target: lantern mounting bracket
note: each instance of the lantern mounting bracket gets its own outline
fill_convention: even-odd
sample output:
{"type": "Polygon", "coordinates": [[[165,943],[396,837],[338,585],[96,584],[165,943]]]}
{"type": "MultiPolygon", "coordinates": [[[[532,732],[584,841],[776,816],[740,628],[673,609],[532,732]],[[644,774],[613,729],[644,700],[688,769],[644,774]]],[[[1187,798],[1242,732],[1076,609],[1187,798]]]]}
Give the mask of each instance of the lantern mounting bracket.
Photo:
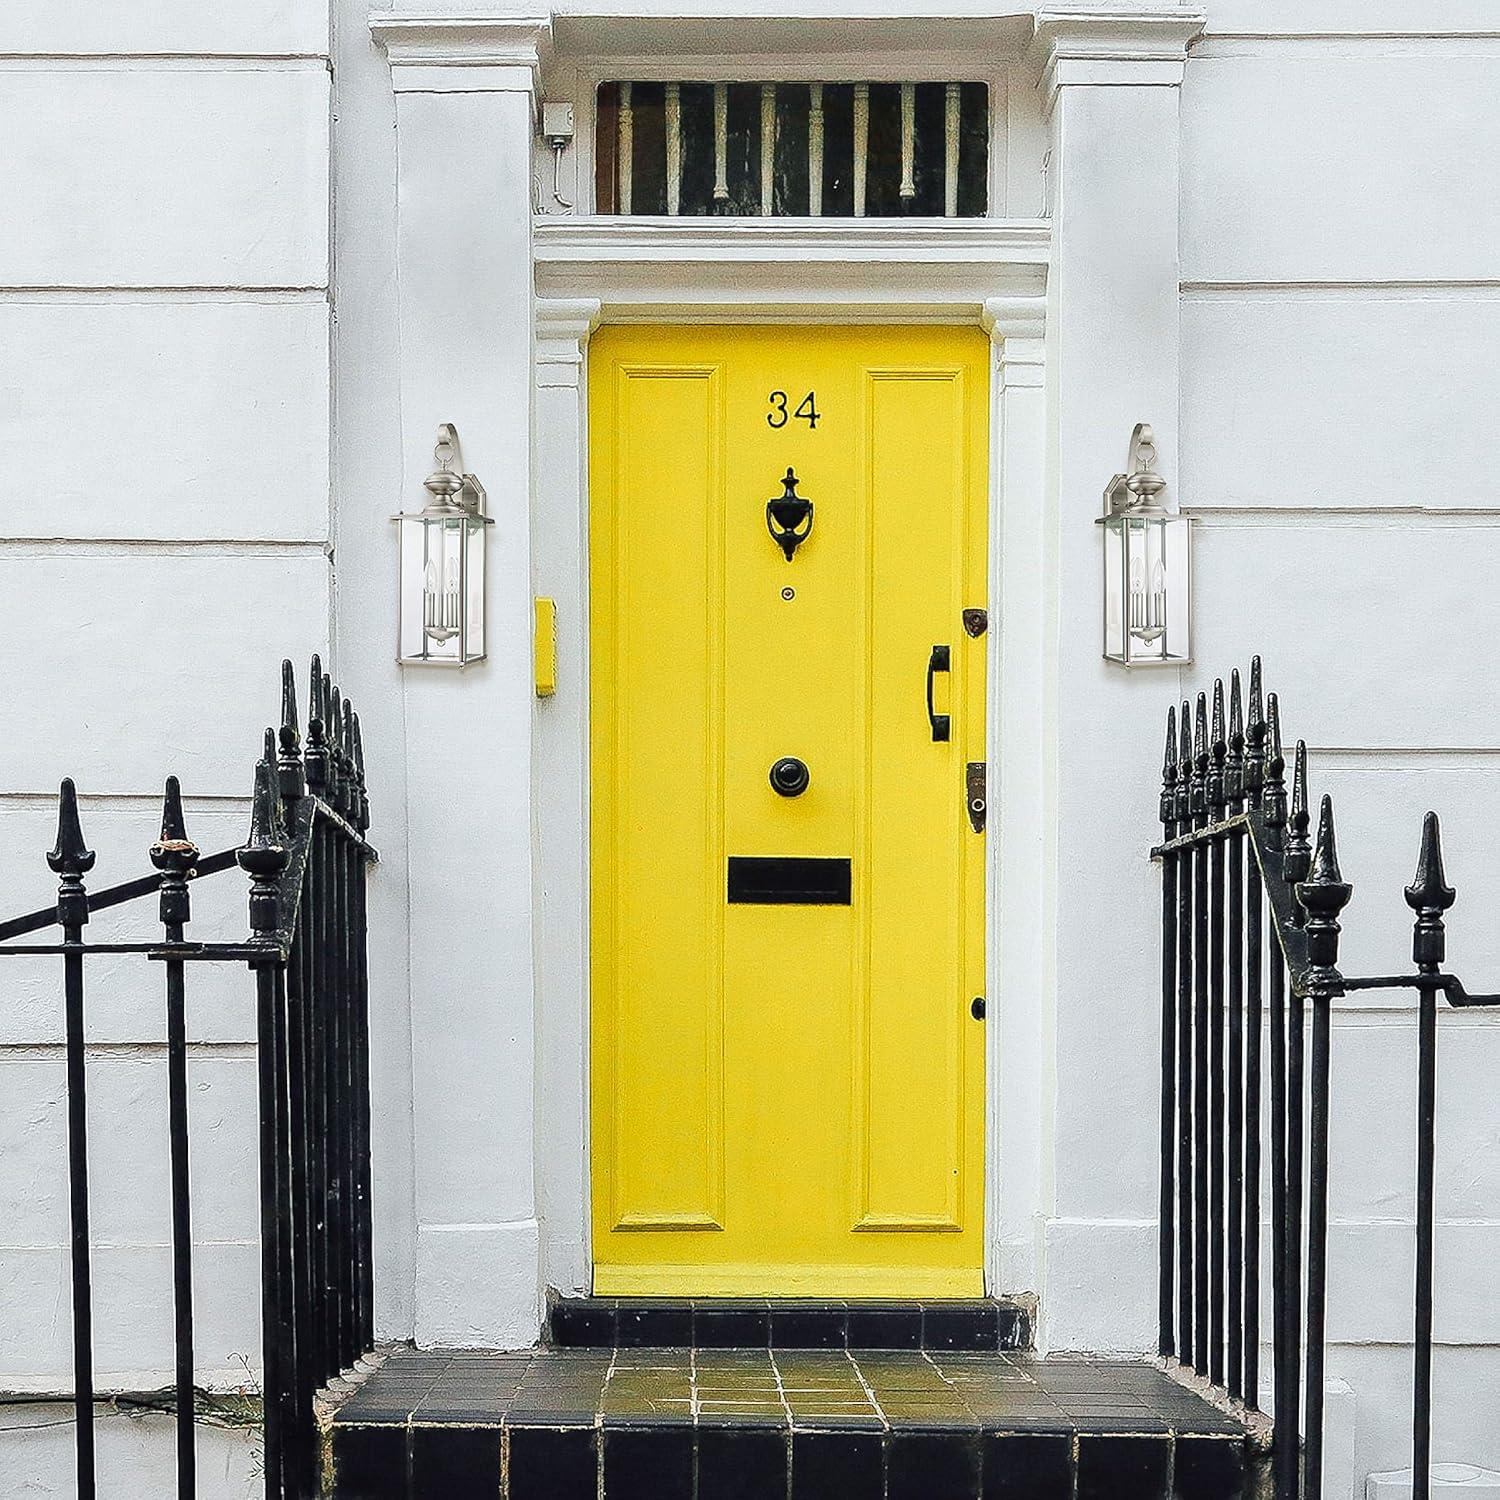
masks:
{"type": "Polygon", "coordinates": [[[1165,513],[1161,500],[1166,487],[1165,479],[1156,471],[1157,452],[1151,425],[1143,422],[1135,425],[1131,435],[1125,472],[1113,476],[1105,490],[1105,517],[1127,513],[1155,515],[1165,513]]]}

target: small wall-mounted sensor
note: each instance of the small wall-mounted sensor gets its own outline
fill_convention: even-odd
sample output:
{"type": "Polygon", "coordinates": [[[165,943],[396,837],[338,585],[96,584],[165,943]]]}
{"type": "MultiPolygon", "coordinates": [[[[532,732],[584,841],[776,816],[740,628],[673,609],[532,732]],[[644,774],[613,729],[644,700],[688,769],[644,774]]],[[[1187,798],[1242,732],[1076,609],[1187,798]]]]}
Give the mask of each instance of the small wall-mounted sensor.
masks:
{"type": "Polygon", "coordinates": [[[573,105],[569,102],[543,102],[542,107],[542,136],[554,150],[560,150],[573,141],[575,133],[573,105]]]}

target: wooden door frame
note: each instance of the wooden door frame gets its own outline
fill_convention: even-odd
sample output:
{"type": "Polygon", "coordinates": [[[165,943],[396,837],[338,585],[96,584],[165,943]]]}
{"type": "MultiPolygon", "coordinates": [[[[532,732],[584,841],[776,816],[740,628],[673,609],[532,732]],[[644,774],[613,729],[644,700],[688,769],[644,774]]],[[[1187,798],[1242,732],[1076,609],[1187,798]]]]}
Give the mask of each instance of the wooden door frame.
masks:
{"type": "Polygon", "coordinates": [[[536,592],[558,599],[559,677],[557,694],[538,704],[533,727],[537,846],[537,1061],[536,1176],[544,1283],[567,1293],[591,1290],[589,1027],[588,341],[596,327],[614,322],[861,324],[934,322],[982,326],[991,337],[989,508],[990,640],[986,700],[990,806],[986,858],[985,1282],[990,1292],[1031,1290],[1035,1222],[1042,1211],[1041,1143],[1045,1106],[1042,930],[1039,875],[1046,754],[1043,683],[1047,539],[1045,344],[1048,225],[1039,221],[984,220],[934,226],[825,221],[677,221],[670,225],[573,219],[537,221],[531,570],[536,592]]]}

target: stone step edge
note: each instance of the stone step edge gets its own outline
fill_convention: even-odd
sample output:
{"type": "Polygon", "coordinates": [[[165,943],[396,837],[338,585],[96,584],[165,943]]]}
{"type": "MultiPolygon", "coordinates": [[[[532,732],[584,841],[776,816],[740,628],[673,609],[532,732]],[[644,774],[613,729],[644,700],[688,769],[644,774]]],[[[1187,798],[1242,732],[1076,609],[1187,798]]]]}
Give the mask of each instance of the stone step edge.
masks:
{"type": "Polygon", "coordinates": [[[640,1347],[922,1349],[981,1352],[1031,1352],[1034,1348],[1037,1300],[1030,1293],[994,1298],[918,1301],[860,1299],[591,1297],[564,1295],[550,1291],[543,1339],[554,1347],[579,1348],[640,1347]]]}

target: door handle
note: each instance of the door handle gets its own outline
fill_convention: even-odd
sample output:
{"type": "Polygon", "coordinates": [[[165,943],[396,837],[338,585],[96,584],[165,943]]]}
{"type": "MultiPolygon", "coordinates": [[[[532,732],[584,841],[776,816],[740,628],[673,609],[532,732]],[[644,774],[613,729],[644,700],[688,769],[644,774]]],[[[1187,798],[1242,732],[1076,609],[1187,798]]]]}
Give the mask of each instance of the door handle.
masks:
{"type": "Polygon", "coordinates": [[[950,738],[950,715],[936,713],[934,707],[934,677],[937,672],[951,672],[951,650],[949,645],[934,645],[931,650],[926,675],[926,704],[933,742],[947,742],[950,738]]]}

